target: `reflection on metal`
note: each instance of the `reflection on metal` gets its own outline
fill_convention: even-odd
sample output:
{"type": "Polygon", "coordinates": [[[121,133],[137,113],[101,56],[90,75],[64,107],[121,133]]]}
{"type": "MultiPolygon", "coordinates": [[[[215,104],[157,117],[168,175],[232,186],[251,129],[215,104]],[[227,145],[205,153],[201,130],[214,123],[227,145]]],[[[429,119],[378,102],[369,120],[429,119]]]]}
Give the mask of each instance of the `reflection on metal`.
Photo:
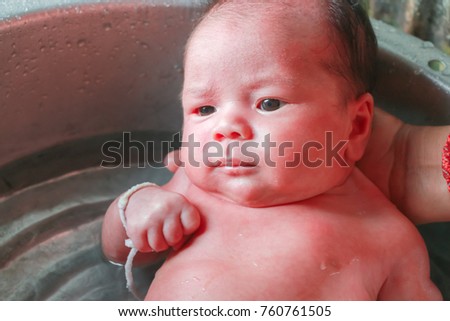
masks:
{"type": "Polygon", "coordinates": [[[401,0],[397,1],[389,0],[365,0],[363,1],[368,11],[370,16],[376,19],[381,20],[400,29],[405,32],[416,36],[423,40],[431,41],[434,45],[448,54],[450,54],[450,0],[401,0]]]}

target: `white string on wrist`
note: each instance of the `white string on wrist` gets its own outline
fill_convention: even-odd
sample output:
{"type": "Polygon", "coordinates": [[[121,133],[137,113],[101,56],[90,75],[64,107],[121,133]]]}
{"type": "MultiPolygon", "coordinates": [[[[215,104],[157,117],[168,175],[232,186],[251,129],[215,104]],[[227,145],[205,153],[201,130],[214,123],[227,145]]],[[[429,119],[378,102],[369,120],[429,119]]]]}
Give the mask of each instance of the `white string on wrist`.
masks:
{"type": "Polygon", "coordinates": [[[125,246],[131,249],[130,250],[124,267],[125,269],[125,275],[128,289],[137,299],[141,299],[141,296],[139,295],[134,283],[132,271],[132,266],[133,260],[138,251],[135,247],[132,241],[129,237],[127,229],[127,225],[125,213],[130,197],[136,192],[144,188],[158,185],[148,182],[144,182],[146,183],[141,183],[134,186],[129,189],[123,194],[120,197],[117,204],[119,211],[119,215],[123,226],[127,235],[128,239],[125,240],[125,246]]]}

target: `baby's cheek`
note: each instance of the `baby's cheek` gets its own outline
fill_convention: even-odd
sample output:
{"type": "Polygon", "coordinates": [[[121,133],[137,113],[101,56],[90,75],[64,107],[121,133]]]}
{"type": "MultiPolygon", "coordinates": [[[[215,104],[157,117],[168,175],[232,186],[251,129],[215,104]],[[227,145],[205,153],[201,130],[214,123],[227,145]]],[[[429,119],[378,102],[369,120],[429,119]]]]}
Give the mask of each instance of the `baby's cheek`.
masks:
{"type": "Polygon", "coordinates": [[[285,139],[277,139],[275,144],[270,149],[270,153],[268,148],[265,148],[264,152],[265,156],[266,164],[270,165],[271,163],[280,170],[285,169],[296,168],[303,165],[305,161],[317,159],[320,155],[320,145],[316,142],[305,140],[297,140],[297,141],[287,138],[285,139]]]}
{"type": "Polygon", "coordinates": [[[187,166],[193,166],[198,167],[200,166],[200,162],[202,158],[201,154],[203,149],[203,145],[200,138],[198,134],[194,133],[184,134],[181,149],[181,153],[180,157],[182,162],[187,166]]]}

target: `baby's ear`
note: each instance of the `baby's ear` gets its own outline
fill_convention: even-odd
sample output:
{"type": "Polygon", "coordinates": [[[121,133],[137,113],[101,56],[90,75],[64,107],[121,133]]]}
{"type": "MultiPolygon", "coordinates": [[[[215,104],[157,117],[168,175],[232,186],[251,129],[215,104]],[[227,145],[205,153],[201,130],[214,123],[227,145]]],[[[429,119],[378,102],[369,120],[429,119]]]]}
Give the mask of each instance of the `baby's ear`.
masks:
{"type": "Polygon", "coordinates": [[[366,93],[349,103],[348,110],[351,120],[351,130],[349,135],[345,158],[351,163],[358,161],[364,153],[366,145],[370,136],[374,105],[374,101],[372,95],[368,93],[366,93]]]}

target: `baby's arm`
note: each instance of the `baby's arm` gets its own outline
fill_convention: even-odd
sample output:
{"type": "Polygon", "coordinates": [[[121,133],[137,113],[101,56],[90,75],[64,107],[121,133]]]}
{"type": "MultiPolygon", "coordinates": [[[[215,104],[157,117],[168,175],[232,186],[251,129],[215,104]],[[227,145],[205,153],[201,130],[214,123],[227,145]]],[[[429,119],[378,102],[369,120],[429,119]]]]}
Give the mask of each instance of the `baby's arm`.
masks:
{"type": "Polygon", "coordinates": [[[186,180],[184,172],[180,170],[174,176],[170,182],[163,187],[146,187],[133,193],[125,210],[128,236],[123,226],[120,217],[116,199],[109,207],[105,216],[102,229],[102,246],[105,256],[112,261],[119,263],[124,263],[130,250],[125,245],[125,239],[130,238],[139,252],[134,261],[136,264],[151,262],[159,259],[161,253],[167,250],[171,247],[177,249],[186,239],[190,235],[195,232],[200,224],[200,216],[197,210],[180,194],[174,191],[180,191],[180,187],[186,186],[186,180]]]}
{"type": "Polygon", "coordinates": [[[442,174],[442,151],[450,131],[450,126],[415,126],[409,125],[377,108],[375,115],[372,134],[365,153],[358,166],[382,191],[410,220],[417,224],[441,221],[450,221],[450,194],[447,189],[446,183],[442,174]]]}
{"type": "Polygon", "coordinates": [[[392,237],[392,241],[389,245],[392,265],[390,267],[389,274],[379,293],[378,300],[415,301],[420,301],[429,300],[433,301],[442,300],[442,296],[439,290],[430,279],[429,263],[428,254],[424,243],[418,231],[408,224],[398,229],[392,237]]]}

